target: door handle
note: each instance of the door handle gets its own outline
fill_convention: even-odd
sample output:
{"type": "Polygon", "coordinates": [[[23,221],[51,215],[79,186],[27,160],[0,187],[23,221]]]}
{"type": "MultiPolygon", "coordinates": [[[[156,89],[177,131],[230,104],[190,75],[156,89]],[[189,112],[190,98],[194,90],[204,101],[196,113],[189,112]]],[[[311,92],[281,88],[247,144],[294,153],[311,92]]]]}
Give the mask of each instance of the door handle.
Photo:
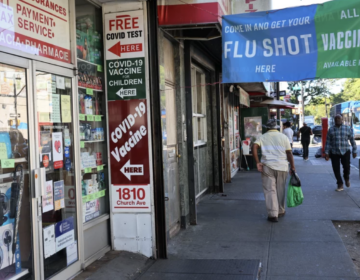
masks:
{"type": "Polygon", "coordinates": [[[176,157],[179,158],[181,157],[181,154],[176,154],[176,157]]]}

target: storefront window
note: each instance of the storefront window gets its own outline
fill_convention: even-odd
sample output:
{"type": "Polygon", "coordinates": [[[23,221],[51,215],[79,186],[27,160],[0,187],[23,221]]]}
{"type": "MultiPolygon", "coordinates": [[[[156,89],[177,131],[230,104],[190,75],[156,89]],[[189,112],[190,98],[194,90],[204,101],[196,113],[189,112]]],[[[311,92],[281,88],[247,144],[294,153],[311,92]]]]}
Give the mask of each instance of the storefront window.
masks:
{"type": "Polygon", "coordinates": [[[89,3],[84,1],[77,1],[76,8],[76,26],[77,48],[77,62],[79,71],[78,84],[79,116],[81,159],[82,183],[83,223],[86,223],[106,213],[109,213],[109,207],[107,166],[106,165],[107,160],[106,135],[106,106],[105,95],[103,89],[103,67],[102,14],[101,9],[97,8],[89,3]]]}
{"type": "Polygon", "coordinates": [[[26,73],[25,69],[0,64],[0,176],[0,279],[9,279],[15,276],[18,277],[25,275],[31,270],[32,265],[29,261],[29,257],[32,253],[31,230],[31,213],[29,201],[30,201],[30,189],[28,155],[29,157],[28,149],[29,145],[28,138],[28,124],[27,113],[28,109],[27,98],[27,88],[26,73]],[[16,169],[16,177],[14,175],[16,169]]]}
{"type": "Polygon", "coordinates": [[[40,167],[44,167],[46,171],[46,184],[43,188],[42,205],[42,217],[45,278],[51,277],[56,273],[62,270],[74,262],[78,260],[77,243],[78,238],[77,233],[77,223],[75,191],[75,168],[74,145],[74,136],[72,114],[72,98],[73,98],[71,78],[38,71],[36,74],[36,110],[38,122],[39,154],[40,167]]]}
{"type": "Polygon", "coordinates": [[[195,85],[192,89],[192,96],[193,118],[193,133],[194,145],[199,144],[206,143],[207,139],[206,118],[206,99],[205,88],[206,90],[205,83],[205,74],[197,68],[193,67],[192,70],[192,80],[195,81],[195,85]]]}

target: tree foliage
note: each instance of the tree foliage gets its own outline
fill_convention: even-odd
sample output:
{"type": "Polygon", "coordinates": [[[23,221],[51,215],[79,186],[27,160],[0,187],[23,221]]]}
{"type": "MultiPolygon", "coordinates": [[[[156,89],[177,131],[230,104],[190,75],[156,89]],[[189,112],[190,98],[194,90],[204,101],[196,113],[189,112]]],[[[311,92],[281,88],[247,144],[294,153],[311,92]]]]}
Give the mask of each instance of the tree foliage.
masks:
{"type": "Polygon", "coordinates": [[[343,94],[346,101],[350,101],[350,100],[354,101],[356,100],[360,100],[360,79],[347,79],[344,85],[344,92],[343,94]]]}
{"type": "Polygon", "coordinates": [[[318,102],[323,97],[327,96],[331,93],[330,92],[328,88],[331,84],[331,83],[335,83],[335,80],[323,79],[317,79],[319,80],[304,81],[292,82],[288,82],[288,88],[292,97],[292,101],[293,100],[297,102],[294,104],[298,104],[298,97],[301,96],[301,89],[303,86],[304,90],[304,104],[318,104],[315,102],[318,102]]]}

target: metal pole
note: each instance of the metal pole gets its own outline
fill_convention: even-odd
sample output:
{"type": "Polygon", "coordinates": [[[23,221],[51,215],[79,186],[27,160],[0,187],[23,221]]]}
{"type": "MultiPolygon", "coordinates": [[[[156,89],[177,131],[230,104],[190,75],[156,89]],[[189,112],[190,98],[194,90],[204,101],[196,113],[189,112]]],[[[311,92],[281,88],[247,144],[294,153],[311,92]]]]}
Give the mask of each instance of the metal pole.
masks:
{"type": "MultiPolygon", "coordinates": [[[[278,101],[280,97],[279,88],[279,82],[276,82],[276,98],[278,101]]],[[[278,120],[282,119],[280,117],[280,110],[278,107],[277,112],[277,118],[278,120]]]]}
{"type": "Polygon", "coordinates": [[[304,87],[302,83],[301,86],[301,103],[302,111],[300,115],[300,121],[299,128],[304,122],[304,87]]]}

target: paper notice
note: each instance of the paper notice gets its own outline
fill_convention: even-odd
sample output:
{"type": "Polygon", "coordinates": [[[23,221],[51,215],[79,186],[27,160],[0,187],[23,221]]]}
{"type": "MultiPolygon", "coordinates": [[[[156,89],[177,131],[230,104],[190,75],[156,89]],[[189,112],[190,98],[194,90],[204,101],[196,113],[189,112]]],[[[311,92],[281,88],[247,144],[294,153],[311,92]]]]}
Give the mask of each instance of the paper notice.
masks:
{"type": "Polygon", "coordinates": [[[49,112],[39,112],[39,123],[50,123],[50,121],[49,112]]]}
{"type": "Polygon", "coordinates": [[[65,89],[65,81],[64,77],[62,77],[56,76],[56,88],[59,89],[65,89]]]}
{"type": "Polygon", "coordinates": [[[72,122],[71,113],[71,103],[70,105],[71,100],[69,95],[61,95],[61,106],[62,122],[65,123],[70,123],[72,122]]]}
{"type": "Polygon", "coordinates": [[[5,143],[0,143],[0,159],[8,159],[7,147],[5,143]]]}
{"type": "Polygon", "coordinates": [[[54,182],[54,197],[55,211],[56,211],[65,207],[64,196],[64,181],[62,180],[60,181],[54,182]]]}
{"type": "Polygon", "coordinates": [[[51,225],[43,229],[44,248],[44,257],[45,259],[56,253],[55,233],[55,229],[54,225],[51,225]]]}
{"type": "Polygon", "coordinates": [[[42,199],[43,209],[43,213],[50,211],[54,209],[54,205],[53,200],[54,199],[53,192],[53,182],[51,179],[50,181],[46,181],[46,183],[44,187],[43,186],[42,195],[43,195],[42,199]]]}
{"type": "Polygon", "coordinates": [[[58,94],[52,94],[52,108],[51,119],[53,123],[59,123],[61,122],[60,107],[60,95],[58,94]]]}
{"type": "Polygon", "coordinates": [[[75,241],[75,242],[67,247],[66,246],[67,260],[67,266],[68,266],[73,263],[77,261],[78,259],[77,245],[77,241],[75,241]]]}

